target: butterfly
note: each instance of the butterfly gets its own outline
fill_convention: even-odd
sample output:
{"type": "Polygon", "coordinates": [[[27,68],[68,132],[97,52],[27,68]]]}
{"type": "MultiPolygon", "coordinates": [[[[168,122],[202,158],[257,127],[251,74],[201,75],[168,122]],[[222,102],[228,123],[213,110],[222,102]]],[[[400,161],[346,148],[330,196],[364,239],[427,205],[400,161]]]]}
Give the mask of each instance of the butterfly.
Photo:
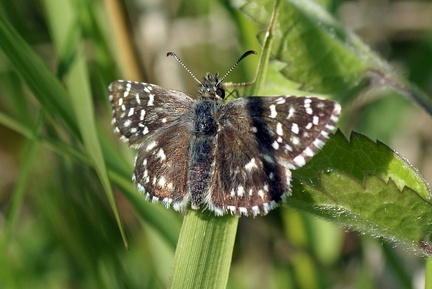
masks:
{"type": "Polygon", "coordinates": [[[321,149],[335,128],[342,107],[335,101],[313,97],[284,95],[265,97],[244,97],[225,103],[224,79],[241,60],[254,52],[248,50],[223,77],[206,73],[202,82],[198,80],[172,51],[166,55],[174,56],[199,84],[198,95],[194,98],[183,92],[148,83],[119,80],[110,84],[109,88],[114,130],[129,146],[138,150],[135,160],[133,180],[136,188],[152,202],[161,202],[167,207],[172,207],[177,211],[183,211],[189,204],[192,209],[206,208],[219,217],[227,213],[250,216],[265,215],[280,204],[291,192],[291,171],[301,167],[321,149]]]}

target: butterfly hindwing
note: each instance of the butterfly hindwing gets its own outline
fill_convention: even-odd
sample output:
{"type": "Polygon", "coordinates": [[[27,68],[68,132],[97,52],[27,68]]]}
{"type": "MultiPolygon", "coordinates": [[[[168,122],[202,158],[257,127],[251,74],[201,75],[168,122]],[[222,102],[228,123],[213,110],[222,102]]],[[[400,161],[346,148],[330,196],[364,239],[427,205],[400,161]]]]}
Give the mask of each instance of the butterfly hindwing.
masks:
{"type": "Polygon", "coordinates": [[[147,198],[152,202],[161,201],[164,205],[168,207],[172,205],[177,211],[184,210],[189,200],[189,194],[187,194],[190,141],[190,136],[192,132],[192,121],[185,116],[179,123],[160,130],[149,138],[145,145],[141,147],[135,160],[135,166],[133,179],[136,186],[141,193],[145,193],[147,198]]]}

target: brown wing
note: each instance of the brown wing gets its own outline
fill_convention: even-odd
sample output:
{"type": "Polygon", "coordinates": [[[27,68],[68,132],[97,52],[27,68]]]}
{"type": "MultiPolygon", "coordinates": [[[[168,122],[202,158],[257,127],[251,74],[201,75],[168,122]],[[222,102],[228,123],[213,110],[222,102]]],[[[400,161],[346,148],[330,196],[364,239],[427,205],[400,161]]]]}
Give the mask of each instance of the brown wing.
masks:
{"type": "Polygon", "coordinates": [[[178,121],[183,115],[189,111],[194,100],[181,91],[166,89],[156,85],[146,83],[126,81],[119,80],[110,84],[109,88],[113,119],[112,123],[114,130],[119,136],[121,140],[127,143],[133,148],[137,148],[145,144],[148,138],[162,128],[178,121]]]}
{"type": "Polygon", "coordinates": [[[208,208],[219,215],[229,212],[234,214],[253,215],[266,214],[280,203],[290,192],[291,170],[302,166],[323,146],[330,132],[334,130],[340,111],[340,105],[333,101],[317,98],[286,96],[278,97],[252,97],[239,99],[227,104],[221,124],[217,139],[215,172],[212,185],[212,191],[207,200],[208,208]]]}

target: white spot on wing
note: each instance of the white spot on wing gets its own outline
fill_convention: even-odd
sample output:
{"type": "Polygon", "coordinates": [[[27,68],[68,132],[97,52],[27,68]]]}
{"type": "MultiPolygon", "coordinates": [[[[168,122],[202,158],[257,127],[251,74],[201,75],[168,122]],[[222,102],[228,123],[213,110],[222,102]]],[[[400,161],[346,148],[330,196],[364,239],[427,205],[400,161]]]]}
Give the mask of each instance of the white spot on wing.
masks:
{"type": "Polygon", "coordinates": [[[241,197],[242,195],[243,197],[244,191],[244,187],[240,185],[238,188],[237,193],[237,195],[241,197]]]}
{"type": "Polygon", "coordinates": [[[273,104],[269,106],[270,112],[270,113],[269,117],[274,118],[277,116],[276,105],[273,104]]]}
{"type": "Polygon", "coordinates": [[[294,134],[298,134],[299,132],[299,126],[295,123],[293,123],[291,129],[291,130],[294,134]]]}
{"type": "Polygon", "coordinates": [[[248,214],[248,212],[246,208],[244,207],[239,207],[239,210],[240,214],[247,216],[248,214]]]}
{"type": "Polygon", "coordinates": [[[170,208],[169,207],[173,200],[172,198],[167,198],[167,197],[163,199],[162,202],[166,208],[170,208]]]}
{"type": "Polygon", "coordinates": [[[163,187],[166,183],[166,179],[162,176],[161,176],[158,181],[158,185],[161,187],[163,187]]]}
{"type": "Polygon", "coordinates": [[[292,105],[289,109],[287,118],[285,119],[290,119],[294,114],[295,113],[295,109],[292,105]]]}
{"type": "Polygon", "coordinates": [[[250,172],[253,168],[257,168],[257,166],[255,158],[253,158],[245,165],[245,169],[250,172]]]}
{"type": "Polygon", "coordinates": [[[298,145],[300,143],[300,139],[297,137],[293,136],[292,138],[291,136],[291,141],[294,145],[298,145]]]}
{"type": "Polygon", "coordinates": [[[305,155],[311,157],[315,154],[309,147],[305,149],[304,152],[305,155]]]}
{"type": "Polygon", "coordinates": [[[140,183],[136,183],[138,184],[136,185],[139,192],[141,193],[145,193],[145,189],[140,183]]]}
{"type": "Polygon", "coordinates": [[[147,145],[146,150],[146,151],[150,151],[151,150],[155,147],[156,147],[157,143],[156,141],[153,141],[147,145]]]}
{"type": "Polygon", "coordinates": [[[290,145],[286,144],[284,145],[284,149],[288,151],[292,151],[292,147],[290,145]]]}
{"type": "Polygon", "coordinates": [[[306,162],[304,157],[301,155],[299,155],[293,159],[294,163],[299,167],[303,166],[303,164],[304,166],[306,162]]]}
{"type": "Polygon", "coordinates": [[[327,128],[330,132],[331,131],[335,130],[335,126],[333,125],[327,124],[326,126],[326,130],[327,128]]]}
{"type": "Polygon", "coordinates": [[[260,189],[259,191],[258,189],[258,194],[261,198],[262,199],[264,200],[264,191],[260,189]]]}
{"type": "Polygon", "coordinates": [[[172,182],[170,182],[167,184],[167,188],[171,191],[172,191],[174,187],[172,182]]]}
{"type": "Polygon", "coordinates": [[[165,160],[166,158],[166,156],[163,149],[161,148],[160,148],[157,154],[157,155],[161,160],[165,160]]]}
{"type": "Polygon", "coordinates": [[[321,130],[321,134],[323,137],[328,139],[329,137],[329,133],[328,132],[323,130],[322,132],[321,130]]]}
{"type": "Polygon", "coordinates": [[[283,134],[283,128],[281,123],[279,121],[276,126],[276,133],[280,136],[284,135],[283,134]]]}
{"type": "Polygon", "coordinates": [[[316,138],[313,142],[313,144],[316,148],[320,149],[324,146],[324,142],[321,140],[317,138],[317,140],[316,138]]]}
{"type": "Polygon", "coordinates": [[[267,214],[269,212],[270,208],[269,203],[263,203],[263,208],[264,214],[267,214]]]}
{"type": "Polygon", "coordinates": [[[278,104],[284,104],[286,102],[285,98],[281,97],[277,99],[276,99],[275,103],[278,104]]]}
{"type": "Polygon", "coordinates": [[[214,205],[211,209],[214,213],[216,216],[222,216],[224,215],[224,211],[221,209],[217,207],[214,207],[214,205]]]}
{"type": "Polygon", "coordinates": [[[260,210],[258,206],[254,206],[250,209],[252,209],[252,212],[253,216],[258,216],[256,215],[260,214],[260,210]]]}
{"type": "Polygon", "coordinates": [[[149,93],[151,94],[149,94],[149,99],[147,105],[150,106],[154,106],[154,94],[149,93]]]}

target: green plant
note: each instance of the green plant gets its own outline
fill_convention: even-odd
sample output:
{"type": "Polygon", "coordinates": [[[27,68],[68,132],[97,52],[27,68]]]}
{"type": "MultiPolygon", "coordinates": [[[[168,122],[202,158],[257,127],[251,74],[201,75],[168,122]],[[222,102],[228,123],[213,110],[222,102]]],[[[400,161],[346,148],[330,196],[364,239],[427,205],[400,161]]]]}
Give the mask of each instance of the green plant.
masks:
{"type": "MultiPolygon", "coordinates": [[[[262,48],[256,83],[246,93],[263,95],[319,93],[343,103],[344,113],[340,128],[350,136],[349,141],[339,131],[306,166],[293,172],[293,194],[284,207],[263,218],[241,219],[239,230],[237,217],[216,218],[205,212],[187,212],[180,232],[181,216],[158,205],[147,203],[134,189],[130,180],[133,154],[118,142],[111,133],[106,85],[119,77],[118,69],[128,78],[140,77],[117,49],[123,43],[111,34],[121,21],[106,12],[101,2],[47,0],[42,3],[47,29],[29,25],[21,6],[5,3],[0,5],[0,45],[4,68],[0,77],[2,95],[0,117],[4,147],[11,153],[15,169],[11,193],[3,189],[5,219],[1,245],[0,284],[8,288],[39,287],[125,288],[164,287],[168,284],[173,263],[172,288],[187,288],[192,284],[207,287],[224,287],[227,281],[230,288],[269,287],[321,288],[340,285],[346,280],[358,286],[377,286],[366,258],[375,242],[366,238],[356,239],[358,260],[363,260],[352,277],[341,277],[343,261],[350,258],[340,250],[344,235],[342,231],[320,219],[402,246],[408,251],[424,256],[431,256],[431,191],[421,175],[404,159],[387,146],[356,133],[349,133],[355,118],[362,119],[357,123],[378,135],[384,130],[386,141],[399,132],[394,127],[408,104],[400,95],[409,96],[430,113],[432,109],[430,98],[409,82],[398,78],[391,67],[314,1],[246,1],[240,12],[225,2],[181,2],[179,7],[169,6],[180,14],[202,15],[211,5],[213,13],[221,12],[240,32],[241,46],[248,49],[261,46],[254,40],[257,31],[262,48]],[[387,96],[362,107],[365,112],[348,109],[360,93],[377,84],[385,88],[387,96]],[[243,15],[248,15],[255,23],[254,29],[243,15]],[[131,207],[139,218],[129,214],[131,207]],[[230,269],[234,245],[234,264],[230,269]],[[389,105],[395,111],[384,111],[389,105]],[[129,251],[124,248],[128,239],[129,251]],[[309,213],[300,215],[297,210],[309,213]]],[[[214,43],[183,51],[187,59],[205,59],[209,65],[198,69],[226,69],[238,55],[233,52],[224,58],[211,60],[223,50],[214,43]]],[[[384,243],[380,250],[398,287],[412,288],[410,272],[400,261],[401,255],[384,243]]],[[[247,59],[232,75],[233,81],[253,78],[253,60],[247,59]]],[[[426,286],[431,286],[431,261],[427,260],[426,286]]],[[[148,68],[144,80],[149,81],[157,76],[148,68]]]]}

